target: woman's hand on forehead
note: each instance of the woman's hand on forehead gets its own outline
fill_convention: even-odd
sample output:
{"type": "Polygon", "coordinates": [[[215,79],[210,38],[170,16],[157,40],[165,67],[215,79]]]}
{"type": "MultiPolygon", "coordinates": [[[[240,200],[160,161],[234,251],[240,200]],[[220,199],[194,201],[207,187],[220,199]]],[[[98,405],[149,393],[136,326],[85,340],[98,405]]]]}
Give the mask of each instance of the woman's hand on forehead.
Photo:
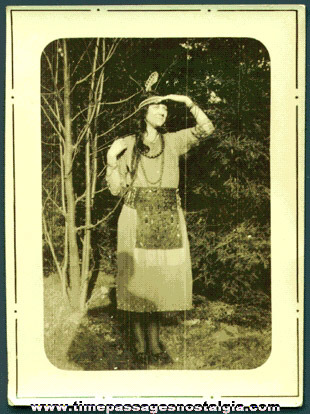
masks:
{"type": "Polygon", "coordinates": [[[188,106],[192,104],[192,101],[188,96],[184,95],[170,94],[165,96],[165,99],[168,99],[177,102],[186,104],[188,106]]]}

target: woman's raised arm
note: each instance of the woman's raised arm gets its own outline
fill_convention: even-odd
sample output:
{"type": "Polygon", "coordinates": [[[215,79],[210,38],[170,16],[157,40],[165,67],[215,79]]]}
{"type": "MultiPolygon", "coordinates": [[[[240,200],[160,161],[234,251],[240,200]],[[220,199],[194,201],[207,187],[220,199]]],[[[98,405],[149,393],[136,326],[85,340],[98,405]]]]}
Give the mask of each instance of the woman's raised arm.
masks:
{"type": "Polygon", "coordinates": [[[165,95],[165,99],[169,99],[174,101],[177,102],[184,103],[188,108],[191,112],[200,128],[201,128],[202,132],[205,132],[207,136],[208,135],[212,134],[215,128],[214,128],[213,124],[206,114],[187,96],[183,95],[170,94],[166,96],[165,95]]]}

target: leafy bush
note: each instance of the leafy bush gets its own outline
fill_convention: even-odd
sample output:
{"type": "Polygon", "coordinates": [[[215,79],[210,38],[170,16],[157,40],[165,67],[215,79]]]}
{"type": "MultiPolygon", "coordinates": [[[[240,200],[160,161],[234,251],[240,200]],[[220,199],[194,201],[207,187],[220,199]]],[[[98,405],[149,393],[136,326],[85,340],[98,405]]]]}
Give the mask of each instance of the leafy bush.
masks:
{"type": "Polygon", "coordinates": [[[208,231],[208,225],[204,219],[191,216],[188,222],[189,234],[191,241],[192,261],[195,291],[211,297],[224,299],[229,302],[240,303],[257,303],[256,291],[260,291],[262,295],[268,295],[270,291],[270,276],[269,272],[270,246],[268,235],[268,228],[262,229],[249,221],[241,223],[229,231],[208,231]]]}

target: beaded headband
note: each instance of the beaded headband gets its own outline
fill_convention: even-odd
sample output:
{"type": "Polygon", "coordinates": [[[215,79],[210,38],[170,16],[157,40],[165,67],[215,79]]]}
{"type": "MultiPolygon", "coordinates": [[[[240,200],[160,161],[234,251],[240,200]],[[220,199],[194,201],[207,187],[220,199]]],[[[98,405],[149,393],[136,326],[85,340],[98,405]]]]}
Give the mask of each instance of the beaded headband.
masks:
{"type": "Polygon", "coordinates": [[[140,109],[145,106],[148,105],[154,104],[158,104],[166,99],[162,96],[153,96],[144,100],[139,104],[138,109],[140,109]]]}

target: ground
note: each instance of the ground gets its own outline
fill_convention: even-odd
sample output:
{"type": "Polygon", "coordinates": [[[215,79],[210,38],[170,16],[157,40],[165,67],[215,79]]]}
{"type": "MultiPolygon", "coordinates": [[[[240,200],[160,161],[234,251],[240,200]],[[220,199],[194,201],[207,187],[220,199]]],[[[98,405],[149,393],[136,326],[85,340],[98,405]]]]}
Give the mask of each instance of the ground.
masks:
{"type": "MultiPolygon", "coordinates": [[[[218,301],[211,302],[200,296],[195,296],[195,306],[193,310],[185,313],[172,313],[165,316],[161,330],[161,338],[174,362],[163,367],[149,366],[149,369],[189,370],[252,369],[260,366],[268,359],[271,349],[271,336],[270,315],[269,311],[238,305],[231,305],[218,301]]],[[[124,315],[115,312],[108,295],[114,279],[106,275],[101,276],[95,288],[86,314],[73,313],[63,300],[59,280],[55,274],[44,279],[44,297],[45,349],[48,359],[58,368],[66,370],[113,370],[136,369],[127,346],[128,338],[125,327],[126,323],[124,315]]]]}

